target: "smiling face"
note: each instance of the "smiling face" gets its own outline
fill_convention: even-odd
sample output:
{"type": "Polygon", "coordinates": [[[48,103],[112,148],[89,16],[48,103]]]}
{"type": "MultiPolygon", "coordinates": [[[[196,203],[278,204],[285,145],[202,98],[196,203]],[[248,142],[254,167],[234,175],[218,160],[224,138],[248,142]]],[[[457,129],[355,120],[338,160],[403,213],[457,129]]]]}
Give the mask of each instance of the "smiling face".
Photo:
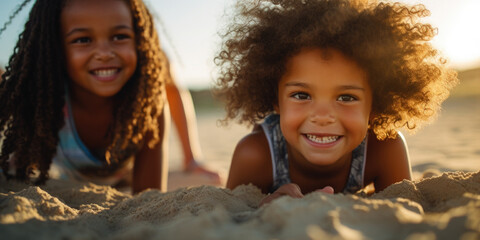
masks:
{"type": "Polygon", "coordinates": [[[110,97],[119,92],[135,71],[137,63],[137,57],[135,45],[135,36],[132,18],[129,8],[124,0],[68,0],[61,14],[61,30],[68,74],[71,80],[71,85],[74,93],[80,91],[103,97],[110,97]]]}
{"type": "Polygon", "coordinates": [[[347,161],[351,157],[351,153],[362,141],[366,135],[372,100],[372,92],[367,80],[367,75],[357,64],[336,50],[309,49],[303,51],[291,58],[287,65],[287,72],[279,82],[278,103],[275,109],[280,116],[280,124],[282,132],[289,146],[289,159],[299,162],[321,166],[333,165],[347,161]]]}

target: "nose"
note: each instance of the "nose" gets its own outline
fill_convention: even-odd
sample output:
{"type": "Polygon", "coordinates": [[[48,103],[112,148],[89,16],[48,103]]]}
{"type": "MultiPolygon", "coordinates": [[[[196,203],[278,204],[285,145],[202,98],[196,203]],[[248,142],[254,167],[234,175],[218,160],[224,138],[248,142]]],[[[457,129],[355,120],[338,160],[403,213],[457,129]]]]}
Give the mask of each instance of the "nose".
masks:
{"type": "Polygon", "coordinates": [[[309,117],[311,122],[321,126],[325,126],[336,122],[336,115],[334,107],[331,103],[325,102],[314,102],[312,106],[309,117]]]}
{"type": "Polygon", "coordinates": [[[101,42],[103,43],[99,43],[97,48],[95,50],[95,56],[94,54],[95,59],[102,61],[106,61],[110,60],[115,57],[115,54],[109,43],[105,42],[101,42]]]}

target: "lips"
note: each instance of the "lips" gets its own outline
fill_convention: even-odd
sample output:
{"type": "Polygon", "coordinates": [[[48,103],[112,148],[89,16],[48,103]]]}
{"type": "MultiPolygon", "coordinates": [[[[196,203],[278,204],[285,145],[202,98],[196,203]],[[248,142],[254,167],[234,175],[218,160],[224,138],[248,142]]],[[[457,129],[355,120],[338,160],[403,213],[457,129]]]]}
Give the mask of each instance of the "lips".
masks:
{"type": "Polygon", "coordinates": [[[317,143],[321,144],[325,144],[332,143],[336,141],[341,137],[336,135],[324,136],[320,136],[309,134],[305,134],[306,138],[311,141],[317,143]]]}
{"type": "Polygon", "coordinates": [[[117,75],[120,71],[120,68],[104,68],[100,69],[97,69],[90,71],[91,74],[101,81],[109,81],[115,79],[117,75]]]}

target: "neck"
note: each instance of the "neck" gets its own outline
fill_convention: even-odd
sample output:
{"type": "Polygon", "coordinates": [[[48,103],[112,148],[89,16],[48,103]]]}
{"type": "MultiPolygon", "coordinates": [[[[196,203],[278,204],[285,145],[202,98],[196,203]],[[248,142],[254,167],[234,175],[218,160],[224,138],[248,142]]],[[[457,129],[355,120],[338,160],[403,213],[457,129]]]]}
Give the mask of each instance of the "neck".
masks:
{"type": "Polygon", "coordinates": [[[71,86],[69,90],[70,94],[70,98],[71,104],[73,108],[78,109],[89,112],[93,114],[98,113],[103,114],[114,111],[113,110],[114,97],[102,97],[80,88],[71,88],[71,86]]]}

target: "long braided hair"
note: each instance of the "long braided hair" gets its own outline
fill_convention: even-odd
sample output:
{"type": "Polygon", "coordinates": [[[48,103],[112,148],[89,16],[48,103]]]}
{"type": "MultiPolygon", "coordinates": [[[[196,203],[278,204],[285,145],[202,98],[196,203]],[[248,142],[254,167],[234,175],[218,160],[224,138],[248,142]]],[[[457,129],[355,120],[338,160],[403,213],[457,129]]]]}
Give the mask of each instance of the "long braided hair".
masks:
{"type": "MultiPolygon", "coordinates": [[[[31,10],[29,17],[14,49],[0,83],[0,137],[3,141],[0,154],[0,165],[5,176],[28,181],[38,172],[37,183],[43,183],[48,177],[48,171],[55,153],[59,138],[58,133],[64,124],[63,108],[65,103],[65,86],[68,75],[64,65],[65,61],[62,45],[60,31],[60,14],[67,0],[37,0],[31,10]]],[[[111,126],[112,142],[108,147],[105,156],[107,163],[116,162],[126,157],[124,149],[132,145],[140,145],[147,132],[152,132],[154,137],[148,144],[151,146],[159,140],[158,119],[163,112],[165,68],[166,61],[165,54],[161,51],[157,34],[149,11],[141,0],[125,0],[131,9],[136,39],[137,57],[137,68],[131,78],[115,97],[114,121],[111,126]]]]}

